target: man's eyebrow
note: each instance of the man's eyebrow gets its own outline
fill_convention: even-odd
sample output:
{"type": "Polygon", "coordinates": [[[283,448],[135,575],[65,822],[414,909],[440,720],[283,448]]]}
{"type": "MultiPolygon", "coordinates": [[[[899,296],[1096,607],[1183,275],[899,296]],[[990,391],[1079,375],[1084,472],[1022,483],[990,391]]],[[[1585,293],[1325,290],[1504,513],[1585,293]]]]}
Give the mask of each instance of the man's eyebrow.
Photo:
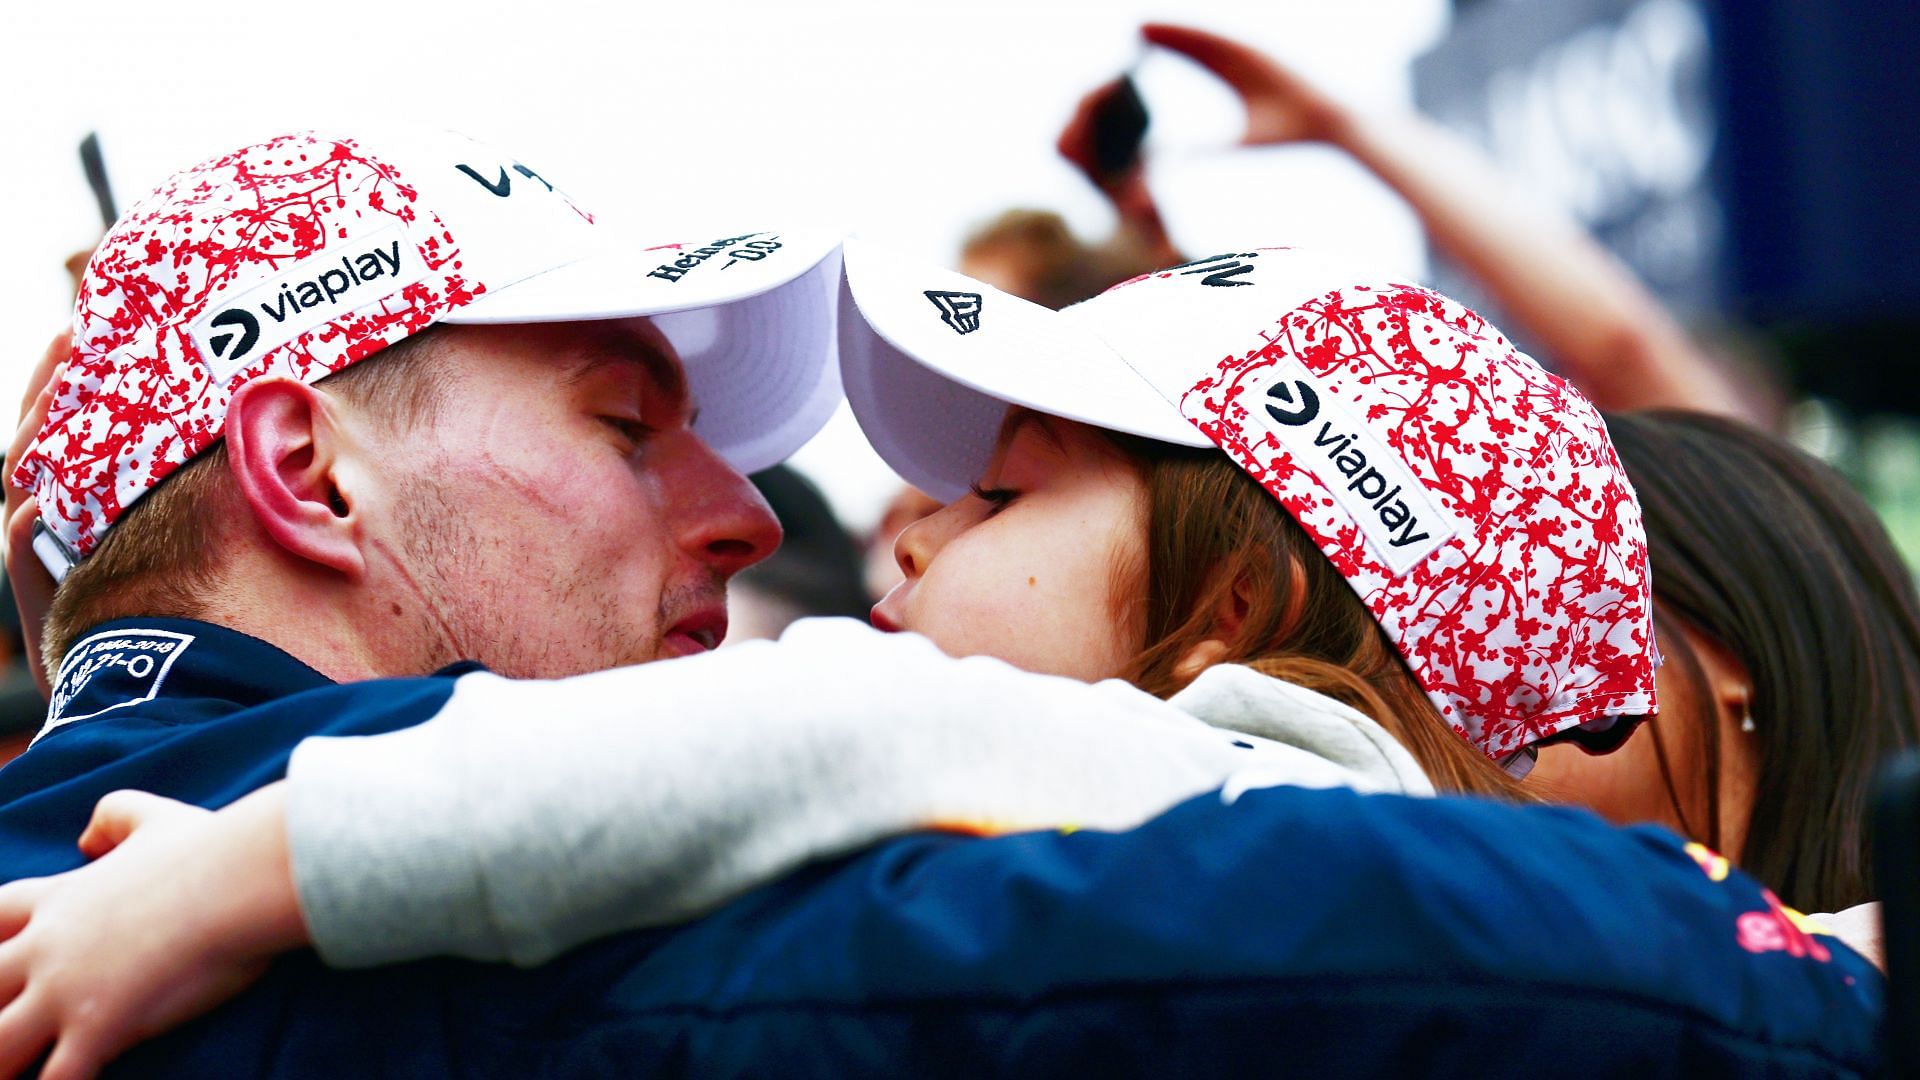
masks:
{"type": "Polygon", "coordinates": [[[597,347],[572,366],[564,378],[570,384],[578,384],[602,368],[618,365],[632,365],[640,369],[651,384],[664,394],[675,400],[685,402],[690,413],[697,413],[697,409],[688,398],[689,391],[684,371],[680,364],[657,348],[652,342],[636,339],[619,348],[597,347]]]}

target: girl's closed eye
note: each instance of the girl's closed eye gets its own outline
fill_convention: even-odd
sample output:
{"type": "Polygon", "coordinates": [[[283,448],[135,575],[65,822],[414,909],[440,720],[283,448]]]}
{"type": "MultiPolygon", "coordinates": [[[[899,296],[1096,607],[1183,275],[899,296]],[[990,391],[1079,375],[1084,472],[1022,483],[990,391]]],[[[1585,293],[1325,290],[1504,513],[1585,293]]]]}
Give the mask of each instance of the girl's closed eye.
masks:
{"type": "Polygon", "coordinates": [[[1015,490],[1003,487],[988,488],[977,482],[970,485],[970,491],[973,496],[989,504],[988,516],[990,517],[1002,510],[1020,494],[1015,490]]]}

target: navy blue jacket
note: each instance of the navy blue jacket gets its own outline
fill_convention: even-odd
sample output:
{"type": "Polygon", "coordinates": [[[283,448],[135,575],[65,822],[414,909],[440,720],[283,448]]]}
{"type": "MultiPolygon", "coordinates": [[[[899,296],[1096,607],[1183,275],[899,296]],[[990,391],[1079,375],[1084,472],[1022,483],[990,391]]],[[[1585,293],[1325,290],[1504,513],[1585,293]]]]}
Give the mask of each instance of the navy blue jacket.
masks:
{"type": "MultiPolygon", "coordinates": [[[[1612,830],[1585,813],[1456,799],[1426,800],[1275,789],[1193,799],[1131,833],[1032,833],[986,840],[917,834],[799,873],[686,928],[630,933],[590,945],[535,970],[440,960],[365,972],[326,972],[309,954],[286,958],[254,989],[207,1018],[134,1051],[119,1067],[140,1076],[849,1075],[1236,1072],[1319,1074],[1853,1075],[1872,1070],[1881,984],[1871,967],[1829,937],[1802,934],[1754,882],[1691,853],[1663,830],[1612,830]]],[[[99,795],[135,786],[214,808],[280,776],[299,738],[385,731],[428,719],[452,691],[445,676],[336,685],[268,644],[202,623],[149,619],[107,624],[69,654],[47,733],[0,777],[0,877],[56,873],[81,862],[72,844],[99,795]]]]}

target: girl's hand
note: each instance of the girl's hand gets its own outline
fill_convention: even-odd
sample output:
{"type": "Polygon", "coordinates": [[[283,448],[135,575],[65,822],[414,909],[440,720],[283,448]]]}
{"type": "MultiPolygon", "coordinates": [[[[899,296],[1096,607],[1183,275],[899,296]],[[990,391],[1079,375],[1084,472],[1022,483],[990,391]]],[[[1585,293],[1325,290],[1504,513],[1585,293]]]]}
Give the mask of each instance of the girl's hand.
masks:
{"type": "Polygon", "coordinates": [[[1195,29],[1165,24],[1146,24],[1141,32],[1147,42],[1184,54],[1226,82],[1241,98],[1247,110],[1247,129],[1242,142],[1251,145],[1334,139],[1343,113],[1341,105],[1305,79],[1259,51],[1231,39],[1195,29]]]}
{"type": "Polygon", "coordinates": [[[98,861],[69,873],[0,886],[0,1062],[0,1076],[16,1076],[52,1045],[42,1077],[56,1080],[91,1076],[129,1046],[190,1020],[235,996],[262,975],[274,955],[305,943],[285,847],[283,785],[273,785],[217,813],[141,792],[121,791],[102,798],[79,846],[98,861]]]}
{"type": "Polygon", "coordinates": [[[22,402],[19,425],[7,451],[4,484],[5,564],[20,617],[23,650],[42,695],[50,694],[49,680],[40,656],[41,631],[54,594],[55,583],[32,550],[32,532],[39,513],[33,496],[12,483],[13,470],[42,427],[71,348],[71,333],[63,332],[54,338],[30,377],[22,402]]]}

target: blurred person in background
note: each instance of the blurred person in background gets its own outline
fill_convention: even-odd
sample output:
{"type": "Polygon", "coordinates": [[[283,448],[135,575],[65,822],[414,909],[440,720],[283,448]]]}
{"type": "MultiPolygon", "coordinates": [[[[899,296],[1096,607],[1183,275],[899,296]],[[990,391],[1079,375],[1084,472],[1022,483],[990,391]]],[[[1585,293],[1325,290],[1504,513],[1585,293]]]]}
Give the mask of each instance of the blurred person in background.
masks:
{"type": "Polygon", "coordinates": [[[780,465],[749,476],[782,527],[783,540],[770,556],[736,575],[729,588],[727,644],[778,637],[789,624],[801,618],[841,616],[864,619],[870,606],[863,579],[862,552],[813,482],[790,466],[780,465]]]}
{"type": "MultiPolygon", "coordinates": [[[[1226,81],[1247,107],[1247,146],[1319,141],[1346,151],[1410,203],[1436,247],[1474,277],[1561,373],[1606,410],[1689,410],[1745,423],[1674,412],[1612,418],[1619,453],[1644,502],[1654,576],[1663,710],[1636,738],[1632,722],[1607,733],[1578,731],[1541,750],[1541,793],[1590,806],[1620,823],[1656,821],[1730,855],[1805,910],[1837,911],[1875,898],[1865,822],[1874,773],[1902,749],[1920,743],[1920,631],[1912,581],[1878,517],[1837,472],[1751,426],[1777,422],[1781,401],[1771,378],[1704,351],[1629,270],[1567,216],[1526,197],[1469,144],[1416,114],[1376,115],[1349,108],[1296,72],[1240,42],[1190,28],[1153,24],[1142,29],[1146,41],[1184,54],[1226,81]]],[[[1111,83],[1088,94],[1059,145],[1093,177],[1092,120],[1118,90],[1111,83]]],[[[1149,203],[1136,168],[1119,190],[1126,205],[1149,203]]]]}
{"type": "MultiPolygon", "coordinates": [[[[1241,98],[1248,115],[1244,146],[1318,142],[1341,149],[1400,195],[1417,214],[1434,246],[1474,279],[1545,364],[1570,379],[1603,411],[1683,408],[1734,416],[1772,427],[1783,404],[1770,376],[1751,365],[1703,349],[1626,267],[1566,214],[1528,195],[1471,145],[1416,113],[1372,113],[1351,108],[1285,65],[1240,42],[1197,29],[1151,23],[1141,31],[1146,42],[1183,54],[1219,77],[1241,98]]],[[[1124,220],[1159,221],[1137,164],[1123,177],[1102,183],[1094,153],[1094,119],[1122,87],[1117,81],[1089,92],[1060,141],[1061,150],[1112,196],[1124,220]]]]}
{"type": "Polygon", "coordinates": [[[0,583],[0,765],[4,765],[25,751],[45,718],[46,700],[35,681],[33,660],[26,652],[17,609],[13,601],[10,584],[0,583]]]}
{"type": "Polygon", "coordinates": [[[1836,472],[1784,441],[1734,421],[1697,413],[1653,412],[1608,418],[1615,445],[1642,504],[1653,574],[1656,639],[1662,654],[1659,713],[1641,724],[1572,734],[1569,745],[1544,746],[1534,774],[1546,796],[1587,805],[1619,823],[1658,822],[1725,854],[1803,911],[1836,911],[1876,899],[1868,823],[1874,777],[1903,750],[1920,744],[1920,609],[1912,579],[1876,514],[1836,472]]]}
{"type": "Polygon", "coordinates": [[[1011,294],[1055,310],[1093,297],[1111,286],[1157,268],[1181,261],[1171,249],[1145,242],[1123,222],[1112,238],[1100,244],[1087,244],[1076,238],[1062,217],[1052,211],[1016,209],[1006,211],[972,233],[963,244],[959,265],[961,272],[1011,294]]]}

